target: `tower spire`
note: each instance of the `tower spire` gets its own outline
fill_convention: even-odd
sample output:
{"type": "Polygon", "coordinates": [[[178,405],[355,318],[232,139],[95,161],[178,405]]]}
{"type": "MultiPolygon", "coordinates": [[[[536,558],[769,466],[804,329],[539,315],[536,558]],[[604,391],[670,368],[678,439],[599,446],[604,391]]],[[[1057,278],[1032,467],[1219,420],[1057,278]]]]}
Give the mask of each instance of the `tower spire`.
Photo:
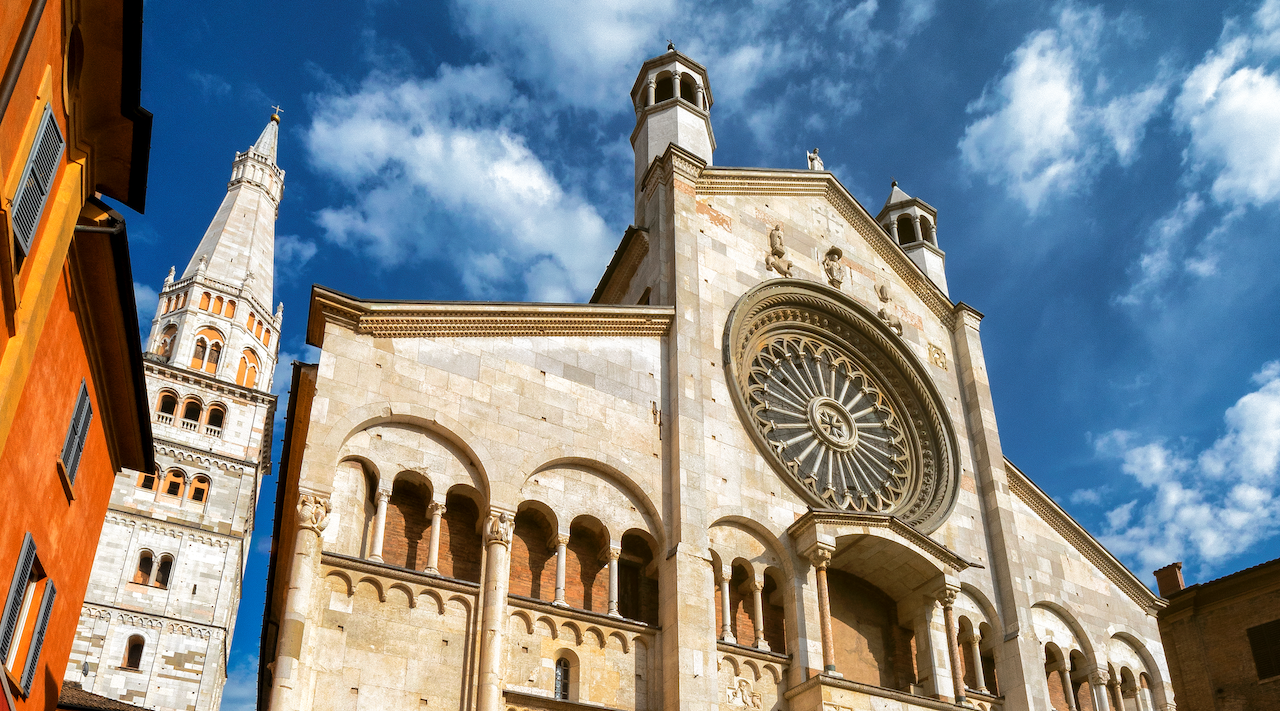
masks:
{"type": "Polygon", "coordinates": [[[206,277],[234,287],[242,287],[260,304],[263,313],[269,313],[273,295],[274,229],[283,187],[285,173],[277,164],[279,114],[273,114],[254,145],[246,151],[236,153],[226,196],[183,274],[183,279],[195,275],[203,257],[206,277]]]}

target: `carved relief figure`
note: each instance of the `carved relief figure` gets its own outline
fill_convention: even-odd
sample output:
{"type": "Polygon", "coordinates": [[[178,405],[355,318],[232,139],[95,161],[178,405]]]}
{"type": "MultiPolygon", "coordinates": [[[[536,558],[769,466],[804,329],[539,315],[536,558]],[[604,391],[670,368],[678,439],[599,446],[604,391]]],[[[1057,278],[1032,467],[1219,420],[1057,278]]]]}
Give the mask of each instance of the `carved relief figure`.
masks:
{"type": "Polygon", "coordinates": [[[792,277],[792,262],[786,258],[786,250],[782,227],[779,223],[771,231],[769,236],[770,244],[770,253],[765,257],[766,268],[777,272],[781,277],[792,277]]]}
{"type": "Polygon", "coordinates": [[[485,544],[498,543],[509,546],[511,542],[513,529],[513,520],[510,514],[502,512],[495,514],[491,514],[488,519],[485,532],[485,544]]]}
{"type": "Polygon", "coordinates": [[[807,155],[809,170],[816,170],[820,171],[824,170],[824,165],[822,160],[819,156],[819,150],[816,146],[807,155]]]}
{"type": "Polygon", "coordinates": [[[753,691],[751,682],[747,678],[736,677],[733,682],[726,690],[726,701],[729,705],[757,709],[763,709],[763,701],[762,694],[753,691]]]}
{"type": "Polygon", "coordinates": [[[887,285],[879,285],[876,290],[882,304],[877,316],[896,333],[900,336],[903,334],[903,327],[901,321],[887,310],[891,301],[891,297],[887,285]]]}
{"type": "Polygon", "coordinates": [[[827,252],[823,261],[823,267],[828,279],[829,284],[838,289],[841,287],[843,281],[844,269],[840,262],[842,255],[842,251],[837,247],[832,247],[827,252]]]}

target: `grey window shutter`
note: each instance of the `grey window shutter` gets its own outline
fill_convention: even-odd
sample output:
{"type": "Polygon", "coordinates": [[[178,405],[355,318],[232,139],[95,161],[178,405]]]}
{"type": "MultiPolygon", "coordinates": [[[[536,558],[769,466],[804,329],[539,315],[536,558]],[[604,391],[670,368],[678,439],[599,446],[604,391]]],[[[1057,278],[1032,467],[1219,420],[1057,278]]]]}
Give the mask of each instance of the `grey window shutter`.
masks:
{"type": "Polygon", "coordinates": [[[21,551],[0,622],[0,660],[7,658],[16,630],[28,579],[36,556],[36,547],[29,531],[25,536],[21,551]]]}
{"type": "Polygon", "coordinates": [[[79,463],[88,435],[89,425],[92,419],[92,410],[86,383],[83,379],[72,418],[64,443],[61,458],[70,483],[74,484],[79,463]]]}
{"type": "Polygon", "coordinates": [[[46,105],[36,136],[12,204],[12,220],[13,230],[23,255],[29,254],[34,237],[65,147],[65,142],[50,106],[46,105]]]}
{"type": "Polygon", "coordinates": [[[44,639],[52,608],[56,595],[56,589],[53,581],[49,580],[46,584],[46,588],[21,680],[21,684],[24,695],[29,695],[32,683],[36,673],[44,639]]]}

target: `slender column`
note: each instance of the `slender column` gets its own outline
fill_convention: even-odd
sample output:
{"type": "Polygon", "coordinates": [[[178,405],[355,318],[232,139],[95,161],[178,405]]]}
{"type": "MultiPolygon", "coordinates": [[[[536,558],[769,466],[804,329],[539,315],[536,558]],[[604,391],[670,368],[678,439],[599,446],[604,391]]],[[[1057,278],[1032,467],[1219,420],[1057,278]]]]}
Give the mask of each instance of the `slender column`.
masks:
{"type": "Polygon", "coordinates": [[[896,219],[891,219],[889,226],[889,233],[893,240],[897,244],[901,244],[898,232],[897,223],[896,219]]]}
{"type": "Polygon", "coordinates": [[[938,600],[942,607],[953,682],[955,689],[955,704],[962,705],[967,702],[962,668],[961,668],[953,606],[958,594],[957,588],[946,587],[939,596],[938,600]]]}
{"type": "Polygon", "coordinates": [[[834,643],[831,621],[827,571],[831,558],[831,552],[825,549],[820,548],[810,553],[810,559],[816,570],[816,574],[824,673],[829,674],[836,674],[834,643]]]}
{"type": "Polygon", "coordinates": [[[554,605],[568,607],[565,597],[566,583],[566,569],[567,547],[570,537],[566,534],[558,534],[554,540],[556,551],[556,576],[554,605]]]}
{"type": "Polygon", "coordinates": [[[732,633],[732,612],[730,598],[730,581],[732,573],[731,568],[722,568],[719,581],[721,596],[722,623],[721,628],[721,640],[727,643],[736,644],[737,640],[732,633]]]}
{"type": "Polygon", "coordinates": [[[425,572],[438,575],[438,566],[440,535],[442,517],[446,511],[446,506],[442,503],[432,501],[427,508],[431,516],[431,523],[427,566],[425,572]]]}
{"type": "Polygon", "coordinates": [[[922,241],[925,239],[922,233],[919,217],[920,216],[912,214],[911,217],[916,239],[922,241]]]}
{"type": "Polygon", "coordinates": [[[697,107],[703,110],[707,110],[705,92],[703,85],[699,82],[696,89],[697,101],[697,107]]]}
{"type": "Polygon", "coordinates": [[[680,99],[680,80],[681,74],[678,72],[673,72],[671,78],[673,89],[673,98],[680,99]]]}
{"type": "Polygon", "coordinates": [[[377,511],[374,524],[374,532],[369,559],[379,562],[383,562],[383,547],[387,506],[390,492],[379,488],[377,492],[377,511]]]}
{"type": "Polygon", "coordinates": [[[1117,679],[1112,679],[1107,686],[1109,693],[1110,701],[1115,711],[1124,711],[1123,698],[1120,683],[1117,679]]]}
{"type": "Polygon", "coordinates": [[[651,78],[647,87],[647,102],[646,106],[652,106],[656,101],[656,78],[651,78]]]}
{"type": "Polygon", "coordinates": [[[1054,666],[1054,670],[1058,673],[1062,689],[1063,689],[1068,711],[1077,711],[1077,707],[1074,696],[1072,684],[1068,667],[1065,662],[1060,662],[1054,666]]]}
{"type": "MultiPolygon", "coordinates": [[[[300,678],[300,661],[311,602],[311,591],[315,580],[319,579],[319,559],[321,535],[327,526],[331,506],[328,498],[303,493],[298,502],[299,524],[293,552],[294,556],[276,648],[277,653],[271,678],[272,686],[270,708],[277,709],[301,708],[302,699],[292,693],[305,679],[300,678]]],[[[305,694],[305,689],[297,689],[300,693],[305,694]]]]}
{"type": "Polygon", "coordinates": [[[768,650],[770,649],[764,638],[763,607],[763,601],[762,597],[763,585],[762,581],[751,580],[751,589],[753,594],[754,612],[754,630],[755,646],[757,649],[768,650]]]}
{"type": "Polygon", "coordinates": [[[477,711],[502,711],[502,674],[501,665],[504,654],[504,632],[510,568],[508,558],[513,528],[513,517],[508,512],[490,513],[484,529],[484,541],[486,548],[486,564],[480,639],[479,684],[477,699],[477,711]]]}
{"type": "Polygon", "coordinates": [[[970,634],[967,640],[970,650],[974,672],[975,684],[974,690],[981,692],[986,692],[985,680],[981,657],[980,644],[980,637],[976,632],[970,634]]]}
{"type": "Polygon", "coordinates": [[[1106,671],[1096,668],[1090,673],[1089,678],[1095,711],[1108,711],[1111,704],[1108,691],[1109,685],[1109,675],[1106,671]]]}
{"type": "Polygon", "coordinates": [[[609,577],[609,586],[608,615],[612,617],[620,618],[619,607],[619,588],[618,571],[619,565],[620,549],[611,546],[606,553],[608,563],[609,577]]]}

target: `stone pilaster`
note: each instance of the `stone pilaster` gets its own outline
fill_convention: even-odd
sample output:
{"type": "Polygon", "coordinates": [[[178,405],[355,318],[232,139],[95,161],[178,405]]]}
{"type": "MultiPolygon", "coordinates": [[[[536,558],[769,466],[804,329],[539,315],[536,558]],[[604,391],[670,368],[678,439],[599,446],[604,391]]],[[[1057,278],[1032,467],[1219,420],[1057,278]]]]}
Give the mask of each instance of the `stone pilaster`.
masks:
{"type": "Polygon", "coordinates": [[[270,709],[277,711],[291,711],[307,707],[305,696],[309,689],[309,675],[305,665],[307,621],[312,603],[312,589],[319,576],[320,552],[320,538],[327,525],[331,506],[329,498],[310,494],[302,494],[297,505],[299,526],[297,531],[284,612],[281,622],[273,673],[270,709]]]}

